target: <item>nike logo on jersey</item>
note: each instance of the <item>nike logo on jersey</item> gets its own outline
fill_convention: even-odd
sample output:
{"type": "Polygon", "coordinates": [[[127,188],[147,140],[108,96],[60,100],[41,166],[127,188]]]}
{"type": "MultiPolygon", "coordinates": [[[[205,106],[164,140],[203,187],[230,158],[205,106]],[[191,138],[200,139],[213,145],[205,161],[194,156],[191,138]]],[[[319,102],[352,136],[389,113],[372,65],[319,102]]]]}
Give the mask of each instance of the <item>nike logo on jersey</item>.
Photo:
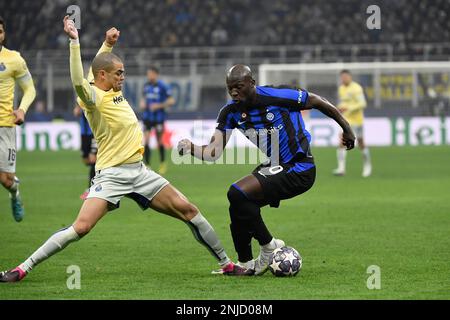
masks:
{"type": "Polygon", "coordinates": [[[245,121],[238,121],[238,125],[241,125],[247,122],[247,120],[243,120],[245,121]]]}

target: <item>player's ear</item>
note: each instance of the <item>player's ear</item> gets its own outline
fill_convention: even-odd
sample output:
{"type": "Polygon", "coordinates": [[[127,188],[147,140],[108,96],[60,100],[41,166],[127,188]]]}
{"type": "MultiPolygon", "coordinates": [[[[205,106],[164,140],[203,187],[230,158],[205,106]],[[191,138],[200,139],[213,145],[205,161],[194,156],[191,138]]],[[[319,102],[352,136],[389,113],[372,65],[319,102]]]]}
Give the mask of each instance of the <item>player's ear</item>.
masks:
{"type": "Polygon", "coordinates": [[[104,79],[106,74],[106,71],[104,70],[99,70],[98,74],[99,78],[100,79],[104,79]]]}

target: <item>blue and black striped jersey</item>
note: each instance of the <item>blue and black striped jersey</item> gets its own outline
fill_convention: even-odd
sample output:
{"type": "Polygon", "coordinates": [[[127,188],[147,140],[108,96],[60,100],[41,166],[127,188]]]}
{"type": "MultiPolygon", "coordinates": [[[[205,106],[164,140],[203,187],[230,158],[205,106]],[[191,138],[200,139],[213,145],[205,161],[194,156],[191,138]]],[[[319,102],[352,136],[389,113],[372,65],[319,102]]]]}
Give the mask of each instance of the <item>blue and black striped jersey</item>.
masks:
{"type": "Polygon", "coordinates": [[[148,82],[144,85],[143,93],[144,99],[145,97],[146,108],[143,114],[143,120],[150,121],[156,123],[163,123],[166,119],[166,113],[165,109],[159,109],[155,111],[150,111],[150,105],[153,103],[164,103],[172,95],[170,87],[160,80],[155,84],[148,82]]]}
{"type": "Polygon", "coordinates": [[[264,153],[270,160],[275,158],[281,163],[303,162],[313,163],[313,158],[310,151],[310,147],[311,137],[305,126],[300,109],[305,106],[308,99],[308,92],[302,89],[295,89],[287,87],[256,86],[256,101],[250,106],[243,106],[240,102],[229,101],[219,112],[217,129],[223,131],[235,129],[239,130],[264,153]]]}

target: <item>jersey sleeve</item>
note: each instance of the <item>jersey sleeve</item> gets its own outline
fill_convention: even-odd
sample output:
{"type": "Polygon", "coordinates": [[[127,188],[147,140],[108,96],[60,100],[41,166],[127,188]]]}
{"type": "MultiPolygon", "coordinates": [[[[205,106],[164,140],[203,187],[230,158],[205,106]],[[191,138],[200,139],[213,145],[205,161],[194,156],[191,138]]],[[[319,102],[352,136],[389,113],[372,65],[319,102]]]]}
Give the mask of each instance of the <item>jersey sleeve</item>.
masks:
{"type": "Polygon", "coordinates": [[[36,97],[36,93],[32,77],[28,69],[27,65],[25,61],[19,53],[17,59],[15,63],[14,78],[21,88],[23,92],[23,96],[20,103],[19,108],[23,110],[26,113],[29,107],[32,103],[36,97]]]}
{"type": "Polygon", "coordinates": [[[72,83],[74,87],[76,93],[78,97],[82,103],[79,103],[83,109],[87,109],[92,108],[96,106],[96,98],[95,91],[87,80],[83,78],[83,70],[81,58],[80,47],[79,43],[71,42],[70,45],[70,71],[72,83]]]}
{"type": "Polygon", "coordinates": [[[17,79],[25,77],[29,75],[30,75],[27,65],[25,61],[19,53],[17,59],[15,62],[14,78],[17,79]]]}
{"type": "Polygon", "coordinates": [[[272,87],[266,86],[268,87],[258,87],[260,88],[258,93],[263,96],[270,97],[271,100],[279,106],[297,110],[301,109],[306,106],[309,94],[305,89],[294,87],[286,86],[272,87]]]}
{"type": "Polygon", "coordinates": [[[231,130],[235,128],[236,126],[234,119],[232,118],[232,114],[228,105],[225,105],[219,112],[219,114],[217,118],[217,124],[216,129],[220,130],[221,131],[231,130]]]}

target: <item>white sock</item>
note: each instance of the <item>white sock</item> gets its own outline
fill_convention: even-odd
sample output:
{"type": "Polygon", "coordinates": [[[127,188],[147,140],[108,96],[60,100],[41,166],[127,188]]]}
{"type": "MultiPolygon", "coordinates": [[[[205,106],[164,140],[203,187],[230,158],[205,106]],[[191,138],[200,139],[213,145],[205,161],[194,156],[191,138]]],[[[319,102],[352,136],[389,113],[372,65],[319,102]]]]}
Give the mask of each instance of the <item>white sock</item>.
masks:
{"type": "Polygon", "coordinates": [[[54,234],[38,249],[20,266],[27,273],[32,270],[33,267],[65,248],[69,243],[79,240],[79,236],[71,225],[70,227],[60,230],[54,234]]]}
{"type": "Polygon", "coordinates": [[[187,222],[188,225],[197,241],[204,245],[217,260],[220,266],[223,267],[228,264],[230,260],[225,251],[223,247],[214,230],[207,220],[203,217],[200,211],[194,218],[187,222]]]}
{"type": "Polygon", "coordinates": [[[15,181],[14,181],[10,188],[7,190],[9,190],[11,199],[16,199],[19,194],[19,192],[18,188],[19,184],[15,181]]]}
{"type": "Polygon", "coordinates": [[[369,149],[370,148],[366,147],[362,150],[363,156],[363,160],[365,165],[366,164],[370,165],[371,163],[371,159],[369,149]]]}
{"type": "Polygon", "coordinates": [[[272,238],[271,242],[270,242],[267,244],[260,247],[265,251],[269,251],[272,252],[276,247],[276,245],[275,238],[272,238]]]}
{"type": "Polygon", "coordinates": [[[337,150],[338,170],[339,171],[345,171],[346,167],[346,157],[347,153],[346,149],[342,148],[338,148],[337,150]]]}

